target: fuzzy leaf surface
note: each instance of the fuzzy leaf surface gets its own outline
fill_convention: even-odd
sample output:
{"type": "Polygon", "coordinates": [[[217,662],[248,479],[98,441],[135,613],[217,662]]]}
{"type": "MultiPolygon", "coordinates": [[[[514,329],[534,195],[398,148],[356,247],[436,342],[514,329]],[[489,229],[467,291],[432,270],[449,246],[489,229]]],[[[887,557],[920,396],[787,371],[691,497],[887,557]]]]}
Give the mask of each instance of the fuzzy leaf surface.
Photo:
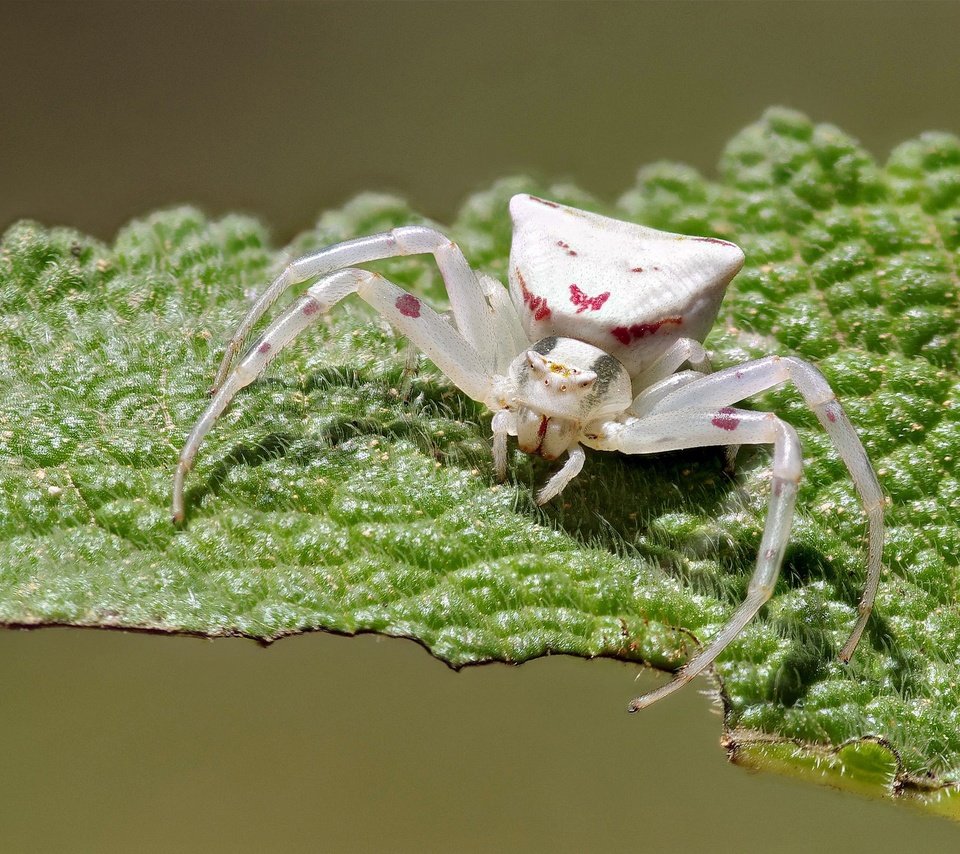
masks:
{"type": "MultiPolygon", "coordinates": [[[[294,344],[235,402],[205,443],[188,484],[188,523],[179,531],[169,521],[170,478],[184,437],[201,412],[222,348],[252,299],[291,257],[324,244],[426,220],[397,198],[367,194],[328,214],[282,252],[272,248],[261,224],[240,215],[212,221],[189,207],[160,212],[126,226],[111,247],[71,230],[21,222],[7,230],[0,250],[0,531],[0,623],[11,626],[69,624],[273,639],[303,630],[370,631],[414,638],[453,667],[493,660],[518,662],[549,653],[619,657],[673,670],[724,622],[744,595],[762,530],[770,474],[768,449],[743,449],[734,480],[724,474],[722,453],[708,449],[641,458],[591,452],[584,470],[552,507],[536,509],[531,496],[553,468],[517,452],[511,456],[511,482],[499,486],[492,473],[489,417],[425,361],[412,379],[404,373],[404,342],[365,307],[350,300],[294,344]]],[[[865,569],[863,512],[845,470],[795,389],[779,388],[751,401],[753,408],[774,410],[798,428],[807,458],[794,530],[774,599],[720,660],[728,749],[747,764],[781,768],[876,793],[905,794],[945,814],[960,815],[955,783],[960,777],[960,360],[958,252],[960,245],[960,141],[930,133],[897,148],[883,167],[841,130],[775,109],[731,140],[714,182],[676,163],[648,166],[616,205],[604,205],[576,188],[508,178],[469,199],[449,229],[474,265],[504,280],[510,235],[508,197],[521,190],[667,230],[735,240],[748,254],[707,343],[720,367],[777,352],[815,361],[829,378],[863,439],[889,500],[884,575],[874,616],[853,662],[842,666],[836,656],[852,625],[865,569]]],[[[398,284],[445,307],[443,284],[429,259],[415,256],[372,265],[398,284]]]]}

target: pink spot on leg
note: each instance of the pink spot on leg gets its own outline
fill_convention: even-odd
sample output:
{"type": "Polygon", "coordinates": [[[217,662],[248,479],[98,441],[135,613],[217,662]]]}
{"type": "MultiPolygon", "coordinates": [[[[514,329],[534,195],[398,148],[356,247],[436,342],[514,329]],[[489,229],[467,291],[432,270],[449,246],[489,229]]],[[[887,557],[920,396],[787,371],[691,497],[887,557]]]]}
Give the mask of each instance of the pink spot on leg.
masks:
{"type": "Polygon", "coordinates": [[[826,417],[831,423],[835,423],[837,419],[836,413],[832,409],[828,408],[826,411],[826,417]]]}
{"type": "Polygon", "coordinates": [[[740,419],[735,416],[736,410],[730,407],[724,407],[711,419],[711,423],[718,428],[728,431],[732,431],[736,430],[740,423],[740,419]]]}
{"type": "Polygon", "coordinates": [[[311,316],[315,314],[319,311],[320,307],[316,301],[311,300],[303,304],[302,313],[307,316],[311,316]]]}
{"type": "Polygon", "coordinates": [[[418,318],[420,315],[421,304],[419,299],[410,294],[405,293],[398,297],[395,303],[396,307],[401,314],[407,317],[414,318],[418,318]]]}
{"type": "Polygon", "coordinates": [[[258,346],[257,351],[258,353],[263,354],[269,353],[272,348],[272,346],[269,342],[265,341],[258,346]]]}

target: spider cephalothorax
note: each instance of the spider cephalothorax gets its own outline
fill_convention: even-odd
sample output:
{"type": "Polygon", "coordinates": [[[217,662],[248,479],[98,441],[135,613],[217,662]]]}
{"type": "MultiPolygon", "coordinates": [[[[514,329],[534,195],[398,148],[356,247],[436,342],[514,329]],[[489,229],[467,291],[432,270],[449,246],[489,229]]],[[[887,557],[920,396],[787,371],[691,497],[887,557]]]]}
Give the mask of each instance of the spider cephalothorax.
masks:
{"type": "Polygon", "coordinates": [[[552,460],[567,454],[565,462],[536,496],[540,504],[553,498],[581,471],[585,458],[582,446],[638,454],[714,445],[772,444],[773,460],[769,509],[755,568],[745,600],[714,640],[689,661],[670,684],[632,701],[631,710],[641,709],[686,683],[711,664],[771,596],[788,540],[802,465],[799,441],[794,429],[773,414],[732,408],[734,403],[783,382],[793,382],[833,442],[863,500],[869,532],[867,579],[856,622],[840,657],[848,661],[859,641],[876,598],[883,540],[883,496],[863,446],[826,380],[815,367],[799,359],[774,355],[714,373],[701,343],[714,323],[727,286],[743,265],[744,254],[735,244],[715,238],[678,235],[623,222],[524,194],[511,199],[514,233],[509,266],[509,293],[498,280],[472,270],[457,246],[432,228],[411,226],[338,244],[292,262],[254,304],[229,342],[215,381],[213,398],[186,440],[174,479],[173,516],[178,523],[185,517],[183,486],[203,438],[237,392],[255,379],[289,342],[342,299],[355,292],[425,353],[463,392],[492,410],[494,468],[500,478],[506,477],[508,436],[516,436],[520,450],[552,460]],[[417,298],[377,274],[352,266],[390,256],[432,253],[448,288],[454,326],[417,298]],[[256,322],[289,286],[311,279],[317,280],[265,330],[232,371],[233,361],[256,322]]]}

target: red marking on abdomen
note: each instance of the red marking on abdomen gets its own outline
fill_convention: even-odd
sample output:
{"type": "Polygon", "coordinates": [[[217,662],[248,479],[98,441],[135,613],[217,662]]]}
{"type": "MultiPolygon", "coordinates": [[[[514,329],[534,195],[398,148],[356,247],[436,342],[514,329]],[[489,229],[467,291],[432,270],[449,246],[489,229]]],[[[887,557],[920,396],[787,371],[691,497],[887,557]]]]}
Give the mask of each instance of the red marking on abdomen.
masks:
{"type": "Polygon", "coordinates": [[[721,239],[710,237],[695,237],[689,239],[699,242],[706,242],[726,246],[732,246],[729,242],[721,239]]]}
{"type": "Polygon", "coordinates": [[[532,313],[534,320],[538,321],[546,319],[550,317],[552,312],[547,303],[545,298],[532,294],[527,287],[523,276],[517,267],[515,271],[520,286],[523,302],[532,313]]]}
{"type": "Polygon", "coordinates": [[[258,346],[257,351],[259,353],[264,354],[268,353],[272,349],[272,345],[269,342],[265,341],[258,346]]]}
{"type": "Polygon", "coordinates": [[[310,316],[318,312],[320,307],[318,303],[312,300],[307,302],[303,305],[302,312],[305,316],[310,316]]]}
{"type": "Polygon", "coordinates": [[[718,428],[728,431],[734,431],[740,423],[740,419],[735,416],[736,410],[730,407],[724,407],[711,419],[711,423],[718,428]]]}
{"type": "Polygon", "coordinates": [[[630,267],[630,272],[638,273],[642,273],[643,272],[643,268],[639,266],[631,268],[630,267]]]}
{"type": "Polygon", "coordinates": [[[571,249],[570,245],[562,240],[558,240],[556,245],[565,250],[566,254],[574,257],[578,255],[578,254],[575,250],[571,249]]]}
{"type": "Polygon", "coordinates": [[[419,318],[421,305],[420,300],[411,294],[404,293],[396,299],[395,305],[399,312],[406,317],[415,318],[419,318]]]}
{"type": "Polygon", "coordinates": [[[634,341],[655,333],[665,324],[681,325],[682,321],[682,317],[676,317],[670,317],[649,323],[634,324],[628,327],[624,326],[615,327],[610,330],[612,335],[618,339],[623,345],[629,345],[634,341]]]}
{"type": "Polygon", "coordinates": [[[547,416],[542,416],[540,422],[538,426],[538,439],[542,440],[546,434],[549,420],[547,416]]]}
{"type": "Polygon", "coordinates": [[[587,310],[596,311],[600,309],[610,296],[610,292],[605,292],[593,297],[587,296],[575,283],[569,286],[570,294],[570,300],[573,305],[577,306],[577,315],[587,310]]]}

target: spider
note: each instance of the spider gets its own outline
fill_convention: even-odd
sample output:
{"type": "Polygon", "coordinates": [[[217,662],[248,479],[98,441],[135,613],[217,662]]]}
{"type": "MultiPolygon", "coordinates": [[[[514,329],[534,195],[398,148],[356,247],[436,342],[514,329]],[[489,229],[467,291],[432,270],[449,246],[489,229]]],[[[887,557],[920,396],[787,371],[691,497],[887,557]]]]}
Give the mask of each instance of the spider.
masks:
{"type": "Polygon", "coordinates": [[[633,700],[627,708],[635,712],[676,691],[713,663],[771,597],[790,534],[802,464],[800,443],[795,429],[772,413],[733,408],[732,404],[784,382],[792,382],[827,432],[859,493],[868,522],[868,569],[855,625],[839,656],[846,663],[856,649],[873,606],[880,577],[883,540],[883,495],[863,445],[823,375],[805,360],[773,355],[712,373],[702,342],[715,321],[726,289],[744,263],[744,253],[737,245],[717,238],[684,236],[616,220],[528,195],[514,195],[509,204],[514,227],[509,266],[509,293],[498,280],[473,270],[456,244],[437,231],[423,226],[407,226],[334,245],[292,261],[252,306],[227,345],[212,390],[213,398],[185,441],[175,473],[172,504],[175,523],[184,521],[184,481],[206,434],[240,389],[253,382],[290,342],[345,297],[355,292],[433,361],[462,392],[492,410],[493,460],[498,479],[506,478],[508,437],[516,436],[520,450],[551,460],[567,457],[535,497],[541,505],[557,495],[578,475],[586,459],[583,448],[641,454],[707,446],[773,445],[769,508],[754,570],[745,599],[717,635],[664,685],[633,700]],[[415,254],[433,254],[449,294],[453,323],[379,274],[355,267],[365,262],[415,254]],[[254,325],[289,286],[310,280],[315,282],[274,320],[231,372],[233,362],[254,325]]]}

